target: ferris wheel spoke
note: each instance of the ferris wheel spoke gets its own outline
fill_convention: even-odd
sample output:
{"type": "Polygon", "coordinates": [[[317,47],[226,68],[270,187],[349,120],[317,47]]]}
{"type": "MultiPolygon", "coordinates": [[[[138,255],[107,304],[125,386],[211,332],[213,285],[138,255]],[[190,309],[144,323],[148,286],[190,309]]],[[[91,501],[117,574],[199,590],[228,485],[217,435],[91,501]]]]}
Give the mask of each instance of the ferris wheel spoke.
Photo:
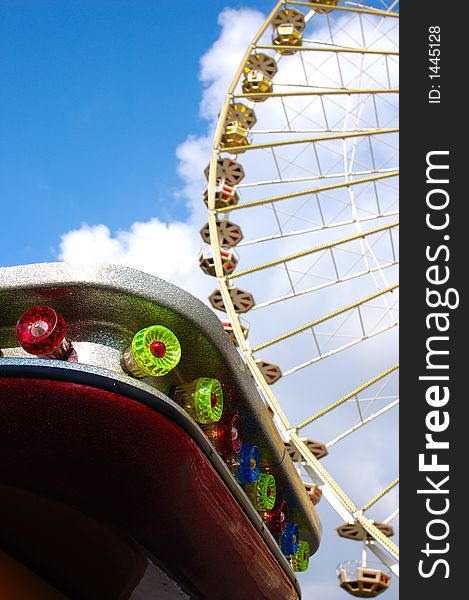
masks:
{"type": "Polygon", "coordinates": [[[297,432],[310,424],[316,420],[347,402],[351,399],[356,397],[363,391],[384,378],[394,373],[399,368],[399,364],[397,363],[359,386],[335,402],[317,412],[297,425],[295,429],[297,432]]]}
{"type": "Polygon", "coordinates": [[[399,399],[397,399],[392,402],[388,404],[380,410],[374,413],[365,419],[358,422],[352,427],[343,432],[339,435],[325,444],[326,448],[328,449],[333,446],[338,442],[342,440],[346,437],[357,431],[358,429],[375,420],[399,404],[399,399]]]}
{"type": "MultiPolygon", "coordinates": [[[[398,215],[399,211],[395,211],[371,213],[368,216],[357,219],[352,219],[313,226],[309,228],[298,230],[279,233],[268,236],[248,240],[244,240],[237,244],[238,248],[275,240],[308,234],[336,228],[344,227],[352,225],[357,221],[361,223],[365,223],[369,221],[393,217],[398,215]]],[[[395,250],[393,256],[395,260],[395,250]]]]}
{"type": "MultiPolygon", "coordinates": [[[[388,268],[396,264],[396,260],[388,262],[384,259],[377,259],[377,263],[375,267],[367,266],[365,270],[355,271],[355,267],[363,262],[363,255],[356,251],[345,248],[334,248],[334,243],[327,244],[325,249],[321,248],[321,252],[307,270],[295,268],[291,265],[287,265],[285,260],[270,262],[275,264],[270,264],[265,267],[277,267],[281,266],[291,280],[295,275],[295,285],[293,286],[293,295],[287,294],[274,298],[262,303],[254,305],[252,309],[271,305],[279,301],[284,300],[327,287],[333,283],[341,283],[374,272],[388,268]],[[335,278],[326,276],[313,272],[313,268],[326,256],[330,256],[334,268],[335,278]],[[347,269],[343,268],[340,274],[335,255],[339,250],[343,255],[347,255],[356,259],[349,265],[347,269]],[[323,283],[301,290],[294,289],[307,277],[322,280],[323,283]]],[[[261,269],[253,268],[253,270],[240,271],[237,276],[253,273],[261,269]]],[[[379,236],[374,243],[378,243],[383,236],[379,236]]],[[[306,251],[302,254],[302,257],[311,253],[306,251]]],[[[227,281],[233,278],[228,275],[226,277],[227,281]]]]}
{"type": "Polygon", "coordinates": [[[370,397],[365,397],[355,398],[354,401],[359,404],[360,404],[369,403],[367,404],[373,403],[377,400],[389,400],[395,396],[386,395],[380,394],[382,393],[378,393],[374,396],[370,397]]]}
{"type": "Polygon", "coordinates": [[[396,508],[385,520],[384,518],[383,523],[387,524],[389,523],[399,516],[399,508],[396,508]]]}
{"type": "MultiPolygon", "coordinates": [[[[334,355],[386,331],[397,325],[398,323],[388,306],[380,307],[374,307],[385,311],[381,318],[377,321],[365,331],[361,311],[363,305],[354,307],[351,310],[343,311],[333,316],[341,316],[342,320],[337,326],[336,330],[332,333],[317,333],[314,325],[309,328],[318,350],[318,354],[283,373],[284,378],[304,368],[334,355]],[[358,327],[362,330],[352,335],[343,333],[342,330],[344,326],[350,319],[355,312],[359,317],[359,323],[358,327]],[[327,347],[333,341],[351,339],[353,340],[329,350],[327,347]],[[382,327],[378,327],[386,318],[390,320],[389,324],[382,327]],[[317,340],[323,337],[321,345],[317,340]]],[[[369,303],[368,308],[374,308],[369,303]]],[[[258,350],[253,348],[253,352],[258,350]]]]}
{"type": "Polygon", "coordinates": [[[322,180],[344,178],[348,175],[354,177],[358,177],[382,173],[396,172],[396,167],[382,168],[377,168],[375,167],[367,170],[355,171],[346,173],[344,172],[332,173],[328,174],[297,178],[283,178],[260,181],[256,181],[238,184],[237,189],[241,190],[245,188],[258,187],[265,185],[270,185],[285,184],[298,183],[322,180]]]}
{"type": "Polygon", "coordinates": [[[399,484],[399,478],[394,479],[389,485],[384,488],[365,504],[362,508],[362,512],[364,512],[370,508],[396,486],[399,484]]]}
{"type": "MultiPolygon", "coordinates": [[[[340,12],[352,12],[358,14],[367,14],[386,17],[392,17],[399,18],[399,14],[394,12],[371,8],[369,6],[368,8],[361,4],[347,3],[351,6],[342,6],[338,5],[334,6],[318,3],[315,7],[340,12]]],[[[288,5],[297,6],[302,6],[311,8],[311,3],[309,2],[298,0],[288,0],[288,5]]]]}
{"type": "MultiPolygon", "coordinates": [[[[256,46],[256,49],[279,50],[294,50],[300,53],[303,52],[321,52],[362,54],[399,56],[399,51],[395,50],[379,49],[362,48],[338,46],[335,47],[330,45],[326,46],[299,46],[301,47],[282,45],[267,45],[261,44],[256,46]]],[[[312,40],[308,40],[303,38],[303,42],[316,43],[312,40]]]]}
{"type": "Polygon", "coordinates": [[[379,402],[383,402],[391,400],[393,401],[397,399],[397,395],[385,395],[383,392],[388,385],[390,385],[394,378],[394,374],[391,374],[391,376],[381,381],[379,388],[376,392],[372,397],[360,397],[356,396],[355,401],[358,408],[362,404],[366,403],[367,405],[364,409],[360,409],[360,414],[362,418],[379,402]]]}
{"type": "MultiPolygon", "coordinates": [[[[365,184],[387,178],[397,176],[399,172],[397,171],[392,171],[368,177],[355,179],[353,180],[307,189],[262,199],[235,205],[230,207],[229,212],[244,209],[294,198],[306,195],[316,194],[330,190],[334,190],[362,184],[365,184]]],[[[217,213],[227,212],[226,208],[219,208],[214,210],[217,213]]]]}
{"type": "MultiPolygon", "coordinates": [[[[272,98],[281,97],[291,97],[314,96],[363,95],[368,96],[376,94],[399,94],[399,88],[349,88],[345,89],[335,88],[324,89],[320,87],[311,86],[311,91],[297,91],[275,92],[271,92],[267,95],[272,98]]],[[[266,92],[251,92],[249,93],[234,94],[232,99],[257,99],[266,97],[266,92]]]]}
{"type": "Polygon", "coordinates": [[[363,45],[368,47],[373,46],[381,42],[381,40],[385,39],[394,46],[393,40],[389,38],[389,33],[398,26],[398,22],[396,21],[391,25],[391,29],[385,29],[382,27],[383,23],[383,19],[379,19],[378,23],[362,13],[358,13],[358,21],[360,26],[361,40],[354,39],[344,19],[344,24],[336,23],[337,32],[341,32],[345,36],[353,40],[357,46],[363,45]],[[371,26],[371,31],[368,29],[368,36],[365,32],[366,28],[363,24],[371,26]]]}
{"type": "MultiPolygon", "coordinates": [[[[270,208],[275,211],[276,218],[280,217],[284,217],[277,233],[265,237],[260,239],[267,241],[273,239],[280,238],[287,234],[283,230],[290,220],[294,219],[303,223],[311,224],[313,227],[294,231],[290,231],[291,235],[298,235],[312,231],[317,231],[341,227],[352,224],[361,224],[373,218],[389,217],[398,214],[398,211],[388,210],[383,212],[380,205],[376,207],[380,212],[376,213],[371,207],[369,210],[364,207],[360,207],[361,216],[355,214],[353,219],[343,220],[339,220],[345,213],[350,211],[351,206],[347,198],[332,196],[325,192],[321,194],[311,194],[309,198],[307,196],[302,204],[293,210],[287,210],[288,204],[280,205],[276,207],[272,204],[270,207],[266,204],[265,208],[270,208]],[[313,196],[318,210],[320,226],[317,219],[304,217],[300,210],[311,203],[311,196],[313,196]],[[331,203],[338,204],[337,212],[328,216],[326,221],[322,205],[323,203],[328,205],[329,209],[331,203]]],[[[373,182],[373,194],[376,195],[376,182],[373,182]]],[[[392,201],[392,205],[397,204],[397,197],[392,201]]],[[[226,214],[230,212],[231,208],[223,211],[226,214]]],[[[381,185],[385,185],[385,182],[380,182],[381,185]]]]}
{"type": "Polygon", "coordinates": [[[283,378],[287,377],[299,371],[316,363],[353,347],[360,343],[370,339],[378,335],[386,332],[397,326],[398,321],[387,326],[366,335],[367,336],[362,336],[349,343],[343,345],[330,351],[323,353],[297,365],[288,370],[283,372],[283,378]]]}
{"type": "Polygon", "coordinates": [[[398,221],[392,223],[350,236],[311,248],[273,260],[264,263],[250,268],[235,272],[227,276],[228,280],[285,263],[305,256],[323,251],[333,247],[385,231],[399,225],[398,221]]]}
{"type": "Polygon", "coordinates": [[[399,563],[392,556],[392,558],[387,554],[382,551],[380,547],[379,547],[373,542],[367,542],[367,547],[374,553],[377,558],[391,570],[396,577],[399,577],[399,563]]]}
{"type": "MultiPolygon", "coordinates": [[[[375,129],[362,130],[354,130],[337,134],[326,135],[307,138],[302,138],[291,140],[284,140],[253,144],[243,149],[247,151],[292,145],[301,144],[309,144],[319,142],[323,142],[346,139],[350,138],[371,136],[395,133],[399,132],[399,128],[375,129]]],[[[230,148],[231,151],[237,147],[230,148]]]]}
{"type": "Polygon", "coordinates": [[[392,292],[399,287],[399,284],[394,284],[386,288],[378,291],[352,303],[342,308],[336,310],[324,316],[309,322],[259,345],[251,350],[255,352],[270,346],[313,327],[323,322],[348,311],[375,298],[387,293],[392,292]]]}
{"type": "Polygon", "coordinates": [[[341,133],[339,134],[358,132],[363,131],[364,133],[374,131],[376,128],[359,127],[349,130],[343,127],[340,127],[333,129],[316,128],[314,129],[302,127],[300,128],[287,128],[277,129],[279,128],[263,129],[254,128],[250,130],[254,137],[262,135],[283,134],[295,134],[299,133],[303,134],[312,133],[341,133]]]}
{"type": "MultiPolygon", "coordinates": [[[[359,305],[341,315],[343,320],[332,333],[326,332],[317,333],[322,339],[322,351],[323,353],[332,342],[338,339],[366,340],[376,332],[381,332],[383,328],[379,328],[382,323],[386,320],[392,325],[396,323],[394,316],[387,305],[383,306],[374,306],[370,303],[365,305],[359,305]],[[358,331],[353,335],[343,331],[345,323],[350,320],[354,314],[358,317],[356,326],[358,331]],[[364,315],[365,309],[376,309],[383,313],[378,320],[374,320],[372,325],[369,322],[368,314],[364,315]],[[365,316],[368,327],[365,328],[364,322],[365,316]]],[[[310,331],[314,331],[313,327],[310,331]]]]}
{"type": "Polygon", "coordinates": [[[372,272],[381,269],[386,269],[397,265],[399,261],[395,260],[388,263],[383,263],[378,267],[368,269],[346,276],[341,276],[318,285],[300,290],[274,298],[258,304],[254,305],[250,312],[252,312],[269,307],[277,303],[281,302],[304,295],[319,291],[340,283],[342,283],[368,275],[372,272]]]}
{"type": "MultiPolygon", "coordinates": [[[[289,83],[276,80],[275,85],[276,92],[271,92],[272,97],[282,97],[292,95],[305,95],[318,96],[318,90],[321,95],[338,95],[336,92],[349,88],[341,81],[336,82],[333,78],[329,78],[333,85],[312,85],[307,82],[303,83],[289,83]],[[295,94],[289,90],[300,92],[295,94]]],[[[390,88],[386,87],[380,76],[382,75],[382,66],[380,60],[375,59],[375,62],[367,65],[368,72],[367,77],[367,81],[368,85],[373,83],[378,87],[370,89],[355,88],[353,94],[362,96],[368,93],[379,94],[386,90],[386,93],[398,93],[397,89],[390,88]],[[376,67],[376,77],[372,76],[373,67],[376,67]]],[[[357,64],[347,57],[344,60],[344,67],[348,66],[356,68],[357,64]]],[[[338,67],[340,73],[343,67],[338,67]]]]}

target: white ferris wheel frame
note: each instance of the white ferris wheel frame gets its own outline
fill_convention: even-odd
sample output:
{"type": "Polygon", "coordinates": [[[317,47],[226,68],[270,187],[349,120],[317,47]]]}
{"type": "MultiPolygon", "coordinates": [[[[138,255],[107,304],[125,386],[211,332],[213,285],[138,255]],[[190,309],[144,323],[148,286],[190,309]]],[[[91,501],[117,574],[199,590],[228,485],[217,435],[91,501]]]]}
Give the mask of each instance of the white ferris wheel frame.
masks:
{"type": "MultiPolygon", "coordinates": [[[[322,488],[322,494],[339,516],[346,522],[359,524],[374,539],[366,545],[395,575],[399,576],[399,548],[375,526],[373,521],[366,517],[363,509],[358,508],[313,454],[299,434],[298,427],[293,427],[255,361],[253,350],[246,341],[239,319],[230,295],[229,280],[224,273],[220,253],[221,247],[217,231],[217,216],[220,211],[215,208],[216,168],[220,153],[228,150],[220,150],[220,143],[228,109],[231,102],[237,98],[234,93],[243,73],[243,67],[277,13],[284,5],[311,7],[311,3],[307,2],[279,0],[278,1],[247,49],[229,88],[219,115],[213,140],[208,178],[208,218],[210,237],[216,276],[223,301],[235,336],[244,359],[251,372],[264,399],[277,417],[276,421],[285,440],[290,442],[301,455],[303,465],[310,476],[322,488]]],[[[398,13],[390,12],[397,2],[392,3],[387,11],[370,8],[363,5],[349,2],[347,6],[337,6],[334,10],[361,12],[367,14],[398,17],[398,13]]],[[[386,279],[368,244],[368,249],[375,261],[375,268],[370,266],[371,276],[375,277],[374,271],[382,277],[387,285],[386,279]]],[[[397,484],[398,479],[371,500],[365,508],[370,506],[397,484]]],[[[368,418],[368,422],[396,405],[396,400],[368,418]]],[[[364,233],[361,226],[363,220],[355,219],[356,233],[364,233]]],[[[350,170],[344,150],[344,173],[350,170]]],[[[305,22],[313,16],[314,10],[310,10],[305,16],[305,22]]],[[[395,511],[386,521],[393,519],[399,512],[395,511]]],[[[361,240],[362,246],[367,244],[365,236],[361,240]]],[[[349,193],[353,195],[353,188],[349,186],[349,193]]],[[[282,55],[276,54],[275,59],[279,60],[282,55]]],[[[384,90],[366,90],[370,93],[384,90]]],[[[270,48],[265,45],[258,49],[270,48]]],[[[352,433],[353,428],[344,435],[352,433]]],[[[341,51],[335,48],[330,51],[341,51]]],[[[358,53],[366,49],[358,49],[358,53]]],[[[250,94],[245,94],[247,100],[250,94]]],[[[331,445],[338,440],[332,440],[331,445]]],[[[351,200],[353,206],[353,196],[351,200]]]]}

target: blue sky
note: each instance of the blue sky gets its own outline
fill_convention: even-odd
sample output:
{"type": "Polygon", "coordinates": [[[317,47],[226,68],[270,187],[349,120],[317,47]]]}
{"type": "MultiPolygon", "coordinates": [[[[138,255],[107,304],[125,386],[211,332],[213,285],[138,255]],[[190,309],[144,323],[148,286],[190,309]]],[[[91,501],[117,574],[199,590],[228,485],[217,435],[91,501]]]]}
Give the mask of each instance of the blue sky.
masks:
{"type": "MultiPolygon", "coordinates": [[[[94,258],[96,248],[102,249],[101,260],[125,258],[127,264],[135,266],[134,255],[153,250],[155,235],[161,240],[155,249],[170,248],[170,237],[181,245],[180,254],[174,254],[168,273],[157,260],[169,262],[168,253],[156,252],[138,268],[154,267],[153,273],[170,278],[205,299],[215,286],[213,279],[203,276],[195,262],[202,243],[197,231],[207,219],[200,195],[204,185],[203,169],[208,162],[209,132],[220,106],[221,92],[225,90],[247,44],[263,19],[273,6],[272,0],[199,0],[195,2],[166,3],[156,0],[1,0],[0,7],[0,202],[4,222],[0,246],[0,265],[9,265],[58,260],[61,255],[74,258],[88,252],[94,258]],[[243,20],[229,11],[219,23],[219,15],[226,6],[239,10],[244,7],[243,20]]],[[[324,500],[318,508],[326,530],[321,550],[303,582],[305,600],[313,598],[332,600],[348,597],[336,586],[334,568],[341,560],[358,558],[359,550],[353,543],[338,539],[333,530],[339,520],[324,500]]],[[[397,597],[397,583],[385,595],[390,600],[397,597]]]]}
{"type": "MultiPolygon", "coordinates": [[[[0,4],[0,52],[1,56],[0,127],[1,146],[0,191],[5,226],[0,253],[0,263],[6,265],[56,259],[61,233],[79,227],[83,219],[95,224],[105,222],[112,230],[128,227],[130,223],[156,216],[163,220],[182,219],[186,214],[185,202],[172,194],[180,185],[176,170],[176,148],[189,133],[199,134],[204,126],[198,108],[201,92],[198,76],[200,58],[218,36],[217,16],[226,4],[226,0],[202,0],[196,3],[164,3],[152,1],[101,0],[5,1],[0,4]]],[[[255,2],[260,10],[270,8],[270,2],[255,2]]],[[[242,4],[234,0],[229,6],[237,7],[242,4]]]]}

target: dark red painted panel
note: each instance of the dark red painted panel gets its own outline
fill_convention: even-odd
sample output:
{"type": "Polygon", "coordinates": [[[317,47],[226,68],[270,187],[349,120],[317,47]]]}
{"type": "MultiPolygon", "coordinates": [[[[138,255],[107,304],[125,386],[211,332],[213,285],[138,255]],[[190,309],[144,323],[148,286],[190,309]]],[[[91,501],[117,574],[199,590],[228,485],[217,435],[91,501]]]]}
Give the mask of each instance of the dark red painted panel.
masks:
{"type": "Polygon", "coordinates": [[[284,600],[297,597],[289,580],[216,472],[190,436],[178,426],[159,413],[135,401],[116,394],[85,386],[55,381],[7,378],[0,380],[0,458],[2,483],[27,488],[69,504],[97,518],[112,524],[133,537],[183,581],[187,581],[205,597],[211,600],[262,600],[284,600]]]}

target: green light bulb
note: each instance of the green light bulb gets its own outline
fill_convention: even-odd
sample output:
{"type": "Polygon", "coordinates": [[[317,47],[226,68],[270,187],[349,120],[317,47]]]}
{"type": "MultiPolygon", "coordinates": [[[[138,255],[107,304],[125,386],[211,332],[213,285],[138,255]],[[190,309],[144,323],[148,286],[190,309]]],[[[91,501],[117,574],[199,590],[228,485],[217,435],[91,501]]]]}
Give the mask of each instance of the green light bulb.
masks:
{"type": "Polygon", "coordinates": [[[223,394],[221,386],[218,380],[209,378],[197,378],[194,394],[194,400],[196,419],[198,422],[203,424],[217,422],[221,418],[223,410],[223,394]]]}
{"type": "Polygon", "coordinates": [[[133,358],[139,369],[145,374],[157,377],[165,375],[175,367],[179,362],[181,355],[181,348],[178,339],[168,328],[160,325],[155,325],[141,330],[133,337],[131,348],[133,358]]]}
{"type": "Polygon", "coordinates": [[[292,567],[295,572],[303,572],[307,570],[309,565],[309,556],[310,558],[309,543],[304,540],[300,540],[299,543],[297,552],[291,557],[291,561],[292,567]]]}
{"type": "Polygon", "coordinates": [[[251,494],[253,503],[257,511],[269,511],[274,507],[276,499],[276,483],[273,475],[266,473],[261,473],[257,481],[252,484],[252,489],[251,494]]]}
{"type": "Polygon", "coordinates": [[[223,393],[221,385],[219,381],[215,379],[206,377],[201,377],[190,383],[177,386],[175,393],[175,401],[179,403],[192,417],[196,421],[201,424],[208,424],[218,422],[222,416],[223,410],[223,393]]]}

